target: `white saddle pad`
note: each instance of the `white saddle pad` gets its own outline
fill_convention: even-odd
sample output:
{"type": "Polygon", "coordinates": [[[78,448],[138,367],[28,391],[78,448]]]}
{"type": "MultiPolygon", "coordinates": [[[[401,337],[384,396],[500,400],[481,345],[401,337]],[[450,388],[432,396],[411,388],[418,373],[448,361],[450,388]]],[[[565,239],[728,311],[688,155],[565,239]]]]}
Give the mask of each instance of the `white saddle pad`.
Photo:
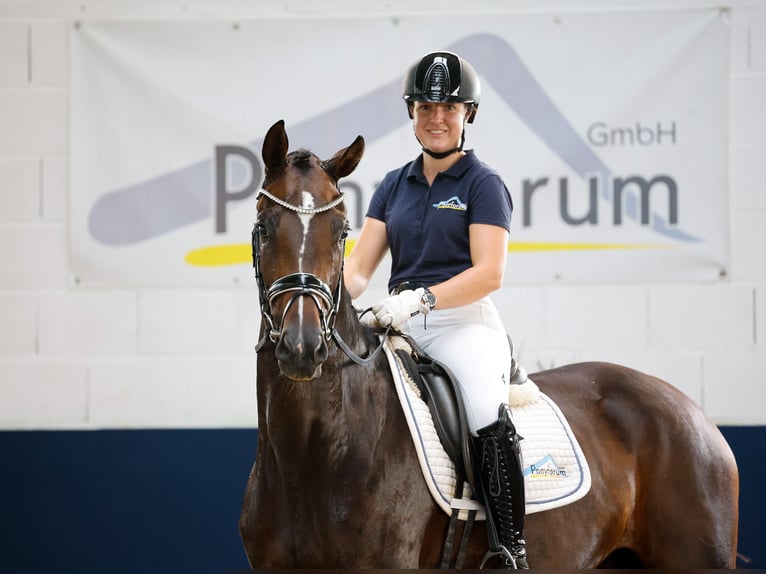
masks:
{"type": "MultiPolygon", "coordinates": [[[[513,420],[518,432],[523,438],[521,443],[525,482],[526,514],[564,506],[581,498],[589,491],[591,483],[590,471],[582,451],[565,418],[555,403],[529,380],[522,385],[511,385],[520,389],[523,400],[514,400],[513,389],[509,398],[513,420]]],[[[449,515],[455,507],[461,510],[461,518],[467,517],[465,510],[478,510],[477,519],[484,519],[483,506],[471,498],[471,488],[466,483],[462,499],[454,498],[457,479],[454,465],[443,448],[436,432],[428,407],[420,397],[416,387],[394,353],[389,339],[384,346],[396,387],[428,487],[437,504],[449,515]]]]}

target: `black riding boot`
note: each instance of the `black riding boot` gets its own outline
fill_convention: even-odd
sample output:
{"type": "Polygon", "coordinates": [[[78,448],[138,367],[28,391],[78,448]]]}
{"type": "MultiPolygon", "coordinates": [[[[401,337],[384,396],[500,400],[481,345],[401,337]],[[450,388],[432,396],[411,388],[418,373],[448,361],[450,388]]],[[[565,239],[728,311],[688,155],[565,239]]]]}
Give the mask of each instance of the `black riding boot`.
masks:
{"type": "Polygon", "coordinates": [[[498,421],[479,430],[474,438],[481,492],[487,512],[487,522],[490,548],[483,562],[494,556],[498,556],[505,568],[528,569],[524,536],[525,498],[522,463],[519,442],[521,438],[513,425],[509,406],[504,404],[500,407],[498,421]]]}

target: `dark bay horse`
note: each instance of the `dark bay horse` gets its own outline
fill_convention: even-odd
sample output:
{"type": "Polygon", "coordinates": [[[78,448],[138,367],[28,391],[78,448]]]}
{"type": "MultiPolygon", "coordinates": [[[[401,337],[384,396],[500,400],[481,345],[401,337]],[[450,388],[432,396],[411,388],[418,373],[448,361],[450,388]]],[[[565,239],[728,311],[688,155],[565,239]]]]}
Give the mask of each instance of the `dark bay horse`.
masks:
{"type": "MultiPolygon", "coordinates": [[[[324,162],[305,149],[288,154],[288,140],[281,120],[267,132],[262,152],[267,174],[258,199],[253,244],[263,317],[257,364],[258,454],[247,485],[239,527],[249,561],[254,568],[437,568],[449,518],[433,502],[425,483],[384,355],[375,353],[379,338],[359,321],[343,283],[342,270],[347,219],[338,180],[354,171],[365,149],[362,137],[324,162]]],[[[606,567],[697,569],[735,568],[738,515],[738,473],[731,450],[719,432],[694,403],[669,384],[651,376],[613,364],[594,362],[569,365],[530,375],[542,391],[555,400],[568,419],[592,468],[592,488],[585,497],[565,507],[528,515],[526,536],[529,560],[532,568],[564,569],[606,567]]],[[[477,568],[486,550],[486,532],[481,522],[472,533],[465,567],[477,568]]]]}

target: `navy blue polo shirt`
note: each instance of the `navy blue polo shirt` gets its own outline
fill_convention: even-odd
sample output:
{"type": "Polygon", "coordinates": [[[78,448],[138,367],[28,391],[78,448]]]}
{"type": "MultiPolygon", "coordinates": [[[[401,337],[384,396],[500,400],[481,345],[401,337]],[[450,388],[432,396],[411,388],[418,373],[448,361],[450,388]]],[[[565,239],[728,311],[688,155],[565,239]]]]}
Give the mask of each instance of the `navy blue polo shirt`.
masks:
{"type": "Polygon", "coordinates": [[[498,173],[478,159],[472,149],[445,172],[439,173],[430,187],[423,173],[423,160],[422,156],[387,174],[374,192],[366,216],[385,222],[392,259],[389,291],[403,281],[417,281],[429,283],[440,283],[472,266],[468,229],[470,224],[487,224],[499,226],[509,231],[513,206],[510,194],[498,173]]]}

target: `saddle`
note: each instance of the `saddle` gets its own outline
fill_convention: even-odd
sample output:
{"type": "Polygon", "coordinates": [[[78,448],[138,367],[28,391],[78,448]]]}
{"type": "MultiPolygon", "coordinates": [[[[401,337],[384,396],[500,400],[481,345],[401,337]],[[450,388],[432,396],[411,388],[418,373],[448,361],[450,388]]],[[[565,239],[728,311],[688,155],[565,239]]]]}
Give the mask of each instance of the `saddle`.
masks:
{"type": "MultiPolygon", "coordinates": [[[[411,353],[401,347],[394,351],[410,378],[415,384],[431,415],[437,435],[446,453],[454,465],[458,477],[463,477],[475,490],[474,473],[474,458],[470,432],[467,422],[466,408],[462,396],[458,390],[456,377],[445,364],[431,357],[417,345],[413,339],[406,335],[398,335],[403,337],[411,347],[411,353]]],[[[527,380],[526,373],[513,358],[510,377],[511,384],[521,384],[527,380]]],[[[513,357],[513,345],[509,336],[508,340],[513,357]]]]}
{"type": "Polygon", "coordinates": [[[410,378],[416,385],[421,397],[428,407],[437,435],[449,458],[455,466],[456,474],[468,480],[469,484],[473,484],[473,460],[465,407],[462,397],[457,390],[456,379],[451,370],[445,365],[429,356],[419,348],[411,338],[407,337],[407,341],[413,349],[411,353],[401,348],[394,350],[410,378]]]}
{"type": "MultiPolygon", "coordinates": [[[[450,516],[448,531],[444,543],[440,568],[456,568],[463,563],[467,544],[474,522],[487,519],[483,503],[474,496],[481,481],[481,471],[476,465],[478,455],[474,456],[474,441],[467,424],[466,410],[455,376],[447,366],[427,354],[406,334],[381,335],[387,339],[384,348],[394,379],[394,385],[405,415],[426,483],[438,506],[450,516]],[[452,559],[456,542],[459,546],[456,558],[452,559]],[[462,530],[457,527],[459,521],[464,523],[462,530]]],[[[523,469],[527,514],[560,507],[582,498],[590,489],[590,473],[582,451],[563,414],[554,402],[542,392],[527,375],[525,370],[514,360],[512,364],[508,403],[514,411],[514,423],[520,436],[526,436],[521,447],[529,462],[523,469]]]]}
{"type": "MultiPolygon", "coordinates": [[[[453,464],[457,478],[456,493],[457,498],[463,497],[463,485],[467,482],[473,492],[478,492],[481,484],[480,469],[475,465],[474,442],[467,423],[466,408],[461,394],[458,389],[456,378],[447,366],[429,356],[409,337],[403,336],[410,346],[411,351],[400,348],[394,350],[403,368],[418,389],[420,397],[427,406],[437,435],[445,452],[453,464]]],[[[448,529],[442,550],[440,568],[462,568],[466,554],[468,541],[478,511],[475,507],[467,512],[465,527],[458,538],[457,525],[460,515],[460,510],[457,506],[452,512],[448,529]],[[459,548],[453,561],[453,549],[457,542],[459,548]]],[[[516,367],[514,373],[514,360],[511,372],[517,379],[524,370],[516,367]]],[[[512,357],[512,344],[509,337],[509,341],[512,357]]]]}

